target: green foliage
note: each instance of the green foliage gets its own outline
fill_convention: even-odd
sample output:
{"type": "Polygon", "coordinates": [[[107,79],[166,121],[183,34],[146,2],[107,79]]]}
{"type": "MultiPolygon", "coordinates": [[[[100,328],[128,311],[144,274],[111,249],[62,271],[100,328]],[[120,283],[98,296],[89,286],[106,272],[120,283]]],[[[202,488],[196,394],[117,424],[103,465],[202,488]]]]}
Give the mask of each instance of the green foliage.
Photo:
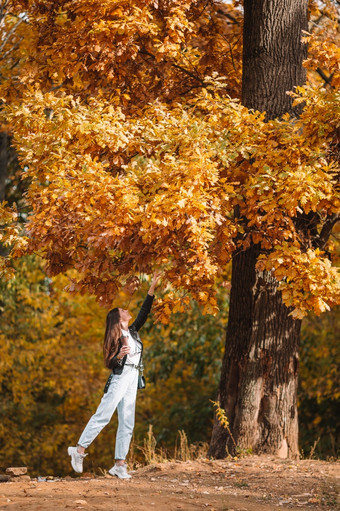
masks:
{"type": "MultiPolygon", "coordinates": [[[[104,367],[101,353],[106,311],[100,308],[93,297],[87,295],[72,297],[64,290],[67,280],[63,275],[48,279],[41,268],[41,261],[34,256],[18,260],[16,279],[0,284],[1,315],[0,334],[0,435],[1,467],[20,464],[29,465],[31,473],[71,473],[66,448],[77,441],[84,426],[99,403],[108,373],[104,367]]],[[[176,321],[169,325],[153,325],[150,320],[143,332],[147,385],[146,391],[139,391],[135,435],[136,443],[141,444],[150,424],[154,425],[158,443],[166,447],[175,446],[177,429],[189,431],[190,441],[208,440],[212,421],[212,412],[209,398],[214,397],[221,363],[224,319],[217,323],[211,316],[203,316],[195,304],[191,317],[174,316],[176,321]]],[[[115,418],[90,448],[89,469],[109,466],[114,457],[115,418]]],[[[117,303],[136,312],[143,298],[143,291],[129,303],[129,296],[122,294],[116,297],[117,303]]]]}
{"type": "MultiPolygon", "coordinates": [[[[66,448],[77,441],[83,428],[100,401],[104,384],[108,373],[104,367],[101,353],[106,311],[98,306],[94,298],[89,296],[71,296],[63,290],[68,280],[60,275],[49,280],[42,270],[40,260],[34,257],[18,260],[16,280],[0,283],[0,452],[0,467],[26,463],[33,474],[71,474],[66,448]]],[[[159,448],[174,454],[175,442],[180,445],[177,430],[185,431],[190,443],[209,441],[213,417],[213,408],[210,401],[216,398],[223,348],[228,305],[227,282],[219,287],[218,302],[222,312],[216,318],[203,314],[194,302],[188,315],[174,314],[169,325],[155,324],[151,318],[143,328],[142,337],[145,345],[146,389],[138,393],[135,435],[135,443],[141,447],[151,425],[159,448]]],[[[304,324],[301,349],[300,428],[301,446],[307,456],[315,440],[320,437],[315,453],[319,457],[336,456],[336,407],[339,396],[339,383],[336,379],[337,321],[338,311],[324,315],[322,320],[311,316],[304,324]]],[[[107,468],[114,458],[115,418],[90,447],[87,468],[98,472],[98,467],[107,468]]],[[[136,313],[143,298],[143,290],[133,298],[121,293],[114,301],[136,313]]],[[[141,452],[138,460],[143,461],[141,452]]]]}
{"type": "Polygon", "coordinates": [[[102,326],[105,314],[91,297],[79,297],[74,300],[63,290],[68,280],[64,277],[51,280],[42,272],[40,263],[34,256],[17,261],[17,279],[0,284],[1,317],[0,336],[0,384],[1,388],[0,407],[0,463],[2,467],[24,464],[40,473],[59,472],[66,469],[66,462],[55,453],[65,452],[69,442],[73,442],[81,426],[86,420],[100,394],[98,382],[104,383],[106,374],[99,352],[102,326]]]}
{"type": "Polygon", "coordinates": [[[311,447],[316,443],[314,453],[315,457],[335,457],[339,456],[340,443],[339,439],[340,431],[339,406],[340,402],[340,379],[339,375],[340,357],[339,343],[340,333],[340,309],[336,308],[331,312],[325,314],[320,318],[311,315],[304,321],[301,342],[300,366],[299,409],[300,435],[300,446],[305,456],[310,456],[311,447]]]}

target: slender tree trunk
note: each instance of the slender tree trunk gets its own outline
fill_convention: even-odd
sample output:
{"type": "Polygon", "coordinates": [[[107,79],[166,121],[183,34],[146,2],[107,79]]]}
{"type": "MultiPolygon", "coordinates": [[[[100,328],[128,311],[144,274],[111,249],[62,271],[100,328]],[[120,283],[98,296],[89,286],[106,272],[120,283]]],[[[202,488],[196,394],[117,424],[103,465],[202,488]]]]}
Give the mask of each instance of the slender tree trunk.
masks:
{"type": "Polygon", "coordinates": [[[8,172],[8,168],[7,137],[7,133],[1,131],[0,136],[0,201],[3,201],[5,197],[5,186],[8,172]]]}
{"type": "MultiPolygon", "coordinates": [[[[220,405],[226,412],[235,444],[226,430],[215,420],[209,451],[210,456],[222,458],[229,452],[234,454],[236,445],[242,449],[251,449],[255,452],[276,454],[282,457],[298,457],[297,389],[298,375],[298,348],[301,322],[292,319],[282,301],[277,282],[270,272],[259,272],[254,268],[260,251],[256,245],[233,257],[229,319],[219,392],[220,405]]],[[[267,112],[267,119],[279,117],[288,112],[292,115],[297,115],[286,92],[305,82],[305,74],[302,63],[307,51],[301,42],[302,30],[307,30],[307,0],[244,0],[244,36],[242,102],[249,108],[267,112]]]]}

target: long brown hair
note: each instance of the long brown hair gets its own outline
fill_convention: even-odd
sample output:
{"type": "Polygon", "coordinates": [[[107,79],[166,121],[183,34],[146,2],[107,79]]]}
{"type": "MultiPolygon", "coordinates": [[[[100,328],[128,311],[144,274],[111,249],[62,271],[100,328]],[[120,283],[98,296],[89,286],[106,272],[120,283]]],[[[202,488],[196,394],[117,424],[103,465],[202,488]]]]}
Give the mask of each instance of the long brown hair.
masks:
{"type": "Polygon", "coordinates": [[[114,308],[107,313],[106,324],[106,330],[105,332],[103,349],[104,361],[106,367],[110,369],[110,363],[112,359],[116,354],[118,350],[118,341],[122,335],[120,323],[120,314],[118,308],[114,308]]]}

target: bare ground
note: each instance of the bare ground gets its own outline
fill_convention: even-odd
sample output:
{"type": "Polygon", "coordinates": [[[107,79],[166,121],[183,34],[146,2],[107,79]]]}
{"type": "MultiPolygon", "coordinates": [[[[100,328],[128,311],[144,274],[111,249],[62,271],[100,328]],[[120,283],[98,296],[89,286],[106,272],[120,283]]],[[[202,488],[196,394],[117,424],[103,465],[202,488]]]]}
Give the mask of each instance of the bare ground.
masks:
{"type": "Polygon", "coordinates": [[[0,511],[59,511],[63,510],[114,511],[140,510],[147,511],[154,509],[158,511],[196,511],[205,509],[209,511],[271,511],[277,509],[324,511],[337,509],[337,490],[339,486],[340,465],[337,463],[308,460],[294,461],[282,460],[269,456],[250,456],[236,461],[220,460],[201,460],[182,462],[171,462],[146,466],[135,471],[131,480],[119,480],[108,475],[97,477],[86,474],[78,478],[55,479],[44,481],[32,480],[0,483],[0,511]]]}

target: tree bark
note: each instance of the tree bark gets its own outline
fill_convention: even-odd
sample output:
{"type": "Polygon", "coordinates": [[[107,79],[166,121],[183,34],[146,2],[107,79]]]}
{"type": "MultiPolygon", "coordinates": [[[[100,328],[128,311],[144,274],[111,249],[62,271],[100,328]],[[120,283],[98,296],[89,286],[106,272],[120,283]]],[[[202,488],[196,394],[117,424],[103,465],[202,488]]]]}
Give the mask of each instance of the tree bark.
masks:
{"type": "MultiPolygon", "coordinates": [[[[277,281],[270,272],[259,272],[254,268],[260,251],[256,245],[247,250],[234,255],[232,265],[232,279],[228,325],[219,391],[220,406],[226,411],[234,441],[227,430],[215,419],[208,456],[223,458],[229,453],[235,454],[236,446],[242,449],[251,449],[257,453],[269,453],[285,457],[298,457],[298,446],[297,384],[298,380],[298,348],[301,322],[289,316],[290,310],[283,304],[277,281]]],[[[305,71],[301,63],[306,57],[306,48],[301,42],[302,30],[307,30],[307,0],[244,0],[244,32],[242,103],[249,108],[267,112],[267,119],[280,117],[287,112],[294,116],[300,113],[292,107],[291,99],[286,92],[305,82],[305,71]]]]}
{"type": "Polygon", "coordinates": [[[5,199],[5,189],[6,181],[8,173],[8,169],[7,136],[7,132],[1,132],[0,135],[0,202],[5,199]]]}
{"type": "Polygon", "coordinates": [[[244,0],[243,56],[242,91],[242,102],[246,107],[267,113],[267,120],[279,117],[288,112],[293,115],[299,115],[301,107],[292,108],[292,98],[287,95],[287,91],[291,91],[295,86],[304,84],[306,77],[306,71],[302,64],[307,55],[306,50],[306,45],[301,42],[303,31],[308,29],[307,0],[244,0]]]}
{"type": "MultiPolygon", "coordinates": [[[[240,449],[251,449],[257,453],[267,453],[278,454],[283,457],[296,457],[298,453],[297,393],[298,371],[298,351],[300,327],[301,322],[293,319],[289,314],[290,310],[282,303],[281,295],[277,290],[277,280],[268,272],[259,272],[254,269],[259,251],[257,247],[253,247],[234,256],[232,271],[232,286],[225,352],[222,369],[219,396],[221,406],[226,412],[235,443],[240,449]]],[[[235,454],[235,446],[228,432],[215,420],[209,455],[218,458],[224,458],[228,453],[235,454]]]]}

